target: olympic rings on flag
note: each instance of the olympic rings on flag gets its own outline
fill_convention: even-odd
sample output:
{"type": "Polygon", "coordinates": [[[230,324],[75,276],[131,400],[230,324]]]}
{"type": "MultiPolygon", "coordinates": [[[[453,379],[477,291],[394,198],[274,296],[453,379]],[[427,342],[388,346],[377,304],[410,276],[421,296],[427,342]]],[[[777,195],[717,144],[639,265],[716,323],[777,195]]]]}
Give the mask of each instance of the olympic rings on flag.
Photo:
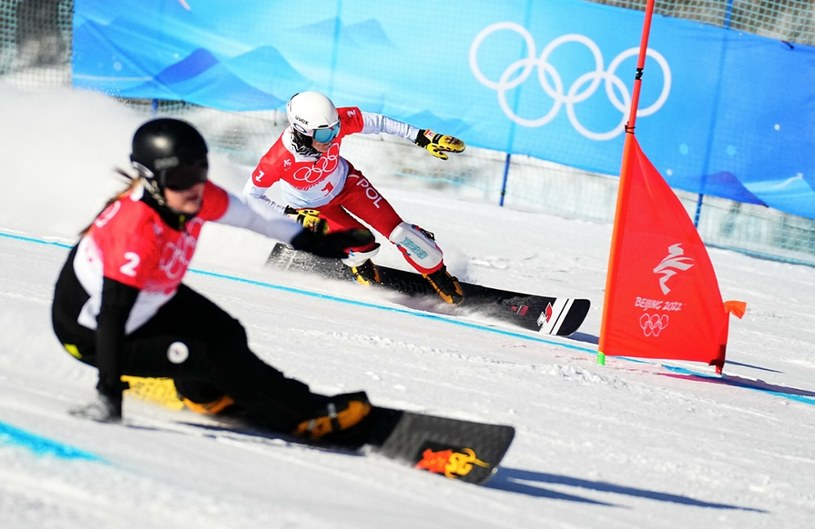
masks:
{"type": "Polygon", "coordinates": [[[670,319],[668,315],[662,314],[650,314],[646,313],[641,315],[639,322],[644,335],[647,337],[658,337],[661,333],[664,330],[668,327],[670,319]]]}
{"type": "MultiPolygon", "coordinates": [[[[481,84],[496,91],[500,107],[508,118],[519,125],[532,128],[545,125],[553,120],[564,105],[571,124],[577,132],[587,138],[600,141],[613,139],[623,132],[629,106],[631,102],[631,95],[624,81],[616,75],[616,71],[624,60],[638,55],[638,48],[627,49],[616,56],[605,70],[603,57],[598,45],[588,37],[574,33],[563,35],[555,39],[545,46],[540,56],[536,56],[536,43],[528,30],[519,24],[508,22],[498,22],[487,27],[477,35],[470,46],[469,59],[471,71],[481,84]],[[489,80],[482,72],[478,64],[478,52],[484,40],[492,33],[504,30],[512,31],[520,35],[525,44],[527,56],[508,65],[497,81],[489,80]],[[530,76],[537,67],[537,79],[547,96],[553,100],[553,105],[543,116],[530,119],[519,116],[514,112],[507,100],[507,93],[525,82],[530,76]],[[621,121],[609,131],[599,132],[590,130],[578,120],[574,106],[587,100],[596,93],[603,82],[607,99],[622,115],[621,121]],[[571,42],[581,44],[587,48],[593,57],[594,68],[576,79],[567,89],[560,74],[549,61],[550,56],[559,46],[571,42]]],[[[645,54],[656,61],[663,73],[663,87],[657,99],[649,106],[638,110],[638,117],[652,115],[662,107],[670,94],[671,82],[671,71],[667,60],[658,52],[649,48],[645,54]]]]}

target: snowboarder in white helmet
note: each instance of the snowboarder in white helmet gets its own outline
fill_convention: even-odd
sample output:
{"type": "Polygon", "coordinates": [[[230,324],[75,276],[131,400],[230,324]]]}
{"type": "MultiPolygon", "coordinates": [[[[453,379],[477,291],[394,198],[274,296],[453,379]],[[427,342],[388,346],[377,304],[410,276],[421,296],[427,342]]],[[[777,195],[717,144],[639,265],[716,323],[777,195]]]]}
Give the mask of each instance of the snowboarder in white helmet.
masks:
{"type": "MultiPolygon", "coordinates": [[[[363,111],[357,107],[336,107],[330,99],[319,92],[308,91],[295,94],[289,101],[286,108],[289,125],[259,162],[244,188],[244,194],[267,205],[295,216],[304,226],[327,230],[368,229],[360,220],[395,244],[411,267],[424,276],[444,302],[455,304],[464,300],[460,282],[447,271],[442,252],[431,233],[414,224],[404,221],[370,181],[339,153],[342,140],[353,133],[374,134],[383,133],[401,137],[413,142],[439,159],[446,160],[449,153],[461,153],[466,147],[460,139],[413,126],[382,115],[363,111]],[[282,205],[268,199],[266,193],[274,183],[279,185],[282,205]]],[[[357,282],[367,285],[379,282],[379,274],[372,260],[379,248],[379,243],[373,242],[353,249],[344,261],[357,282]]]]}

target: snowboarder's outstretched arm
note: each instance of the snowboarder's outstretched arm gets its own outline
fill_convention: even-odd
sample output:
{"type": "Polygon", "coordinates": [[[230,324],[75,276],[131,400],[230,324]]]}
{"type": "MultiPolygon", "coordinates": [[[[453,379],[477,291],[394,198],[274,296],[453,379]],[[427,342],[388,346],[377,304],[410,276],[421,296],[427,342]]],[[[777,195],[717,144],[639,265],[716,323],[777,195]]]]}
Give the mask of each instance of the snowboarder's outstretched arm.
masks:
{"type": "Polygon", "coordinates": [[[364,125],[361,132],[365,134],[383,133],[404,138],[427,150],[434,156],[444,160],[448,159],[447,153],[459,153],[464,151],[466,146],[463,141],[453,136],[440,134],[428,129],[420,129],[414,126],[380,114],[362,112],[364,125]]]}
{"type": "Polygon", "coordinates": [[[284,214],[270,209],[265,211],[251,207],[245,200],[229,193],[229,205],[224,215],[214,221],[237,227],[242,227],[280,241],[290,244],[293,248],[305,251],[321,257],[342,258],[348,257],[349,250],[368,245],[374,241],[374,236],[370,231],[359,229],[326,233],[322,231],[316,232],[301,225],[284,214]]]}

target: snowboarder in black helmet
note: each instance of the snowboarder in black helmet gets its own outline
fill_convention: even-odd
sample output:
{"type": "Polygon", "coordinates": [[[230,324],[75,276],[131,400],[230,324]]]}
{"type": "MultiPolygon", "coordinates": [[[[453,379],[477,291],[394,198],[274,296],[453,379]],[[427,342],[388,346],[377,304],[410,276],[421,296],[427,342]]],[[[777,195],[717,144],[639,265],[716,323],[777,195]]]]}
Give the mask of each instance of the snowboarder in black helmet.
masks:
{"type": "Polygon", "coordinates": [[[179,392],[194,409],[216,411],[232,407],[260,426],[308,437],[318,437],[357,424],[371,408],[363,392],[330,397],[312,393],[306,384],[288,377],[250,352],[244,327],[212,302],[182,283],[204,223],[210,221],[246,228],[320,256],[345,258],[350,248],[371,243],[371,235],[362,229],[324,235],[310,230],[274,211],[263,217],[241,199],[208,180],[207,143],[193,125],[177,119],[161,118],[144,123],[133,136],[131,163],[137,174],[128,176],[131,185],[109,201],[74,246],[57,280],[52,309],[54,332],[67,351],[80,360],[98,369],[97,399],[73,412],[100,421],[119,421],[122,415],[123,376],[172,378],[179,392]]]}

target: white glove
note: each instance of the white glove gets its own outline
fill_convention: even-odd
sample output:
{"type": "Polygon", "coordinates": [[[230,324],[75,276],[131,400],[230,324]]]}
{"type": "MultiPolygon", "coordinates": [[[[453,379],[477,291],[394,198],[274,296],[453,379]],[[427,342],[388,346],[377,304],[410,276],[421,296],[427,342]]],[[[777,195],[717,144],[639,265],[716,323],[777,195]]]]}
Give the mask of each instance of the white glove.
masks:
{"type": "Polygon", "coordinates": [[[80,407],[69,410],[69,414],[76,417],[93,420],[99,422],[111,423],[112,422],[120,422],[122,418],[122,408],[121,395],[118,399],[110,397],[101,393],[97,393],[96,399],[89,403],[80,407]]]}

